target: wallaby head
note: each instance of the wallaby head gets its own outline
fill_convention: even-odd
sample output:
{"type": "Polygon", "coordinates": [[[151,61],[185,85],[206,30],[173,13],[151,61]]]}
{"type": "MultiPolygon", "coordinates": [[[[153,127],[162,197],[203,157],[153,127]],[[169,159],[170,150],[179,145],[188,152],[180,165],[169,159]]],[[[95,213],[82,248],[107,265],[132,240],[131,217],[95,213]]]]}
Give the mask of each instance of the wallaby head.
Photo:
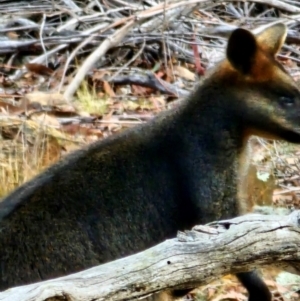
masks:
{"type": "Polygon", "coordinates": [[[287,32],[285,25],[281,24],[276,24],[264,30],[256,36],[244,29],[236,29],[231,35],[229,39],[226,51],[226,59],[220,64],[211,78],[215,84],[220,84],[220,93],[227,93],[228,104],[233,115],[234,119],[238,119],[236,115],[240,115],[240,126],[243,132],[244,137],[247,138],[251,135],[256,135],[267,138],[280,139],[295,143],[300,143],[300,92],[291,76],[285,71],[283,67],[276,59],[276,55],[280,50],[285,40],[287,32]]]}

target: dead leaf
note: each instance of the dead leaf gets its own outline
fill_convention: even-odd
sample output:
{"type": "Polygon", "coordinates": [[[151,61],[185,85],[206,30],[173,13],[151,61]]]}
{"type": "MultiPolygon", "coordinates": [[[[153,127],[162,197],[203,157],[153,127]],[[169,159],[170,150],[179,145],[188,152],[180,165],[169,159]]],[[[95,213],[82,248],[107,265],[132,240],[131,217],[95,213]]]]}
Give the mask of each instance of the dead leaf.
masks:
{"type": "Polygon", "coordinates": [[[131,86],[132,90],[132,94],[135,95],[139,95],[144,96],[150,93],[153,90],[150,88],[144,87],[137,85],[132,84],[131,86]]]}
{"type": "Polygon", "coordinates": [[[34,91],[36,92],[28,93],[26,95],[27,99],[28,98],[30,102],[37,102],[43,105],[53,106],[58,105],[68,104],[68,101],[64,98],[63,94],[62,94],[55,92],[44,92],[34,91]]]}
{"type": "Polygon", "coordinates": [[[41,113],[43,114],[34,114],[31,116],[31,120],[38,122],[40,124],[54,127],[58,128],[60,127],[60,123],[59,122],[56,118],[45,113],[41,113]]]}
{"type": "Polygon", "coordinates": [[[103,88],[106,94],[107,94],[111,97],[115,97],[115,93],[112,88],[110,84],[106,81],[103,81],[103,88]]]}
{"type": "Polygon", "coordinates": [[[76,109],[73,105],[69,104],[65,104],[61,105],[55,106],[55,110],[57,110],[61,112],[72,113],[76,113],[76,109]]]}
{"type": "Polygon", "coordinates": [[[17,40],[19,37],[19,35],[14,31],[8,31],[10,32],[6,32],[8,33],[6,34],[9,39],[13,40],[17,40]]]}
{"type": "Polygon", "coordinates": [[[25,64],[26,68],[31,72],[36,74],[46,76],[50,76],[52,75],[54,71],[51,69],[41,64],[32,63],[29,63],[25,64]]]}
{"type": "Polygon", "coordinates": [[[234,300],[236,301],[247,300],[247,297],[244,295],[240,293],[238,293],[234,291],[230,291],[230,292],[223,294],[221,294],[217,297],[211,300],[214,301],[221,301],[226,299],[227,300],[234,300]]]}
{"type": "Polygon", "coordinates": [[[17,114],[23,111],[23,109],[16,105],[11,104],[6,102],[0,101],[0,107],[2,112],[6,114],[17,114]]]}
{"type": "Polygon", "coordinates": [[[174,73],[175,75],[187,80],[194,81],[196,80],[195,74],[187,69],[187,68],[177,65],[179,66],[174,66],[174,73]]]}
{"type": "Polygon", "coordinates": [[[62,132],[66,133],[70,135],[74,135],[78,133],[80,129],[80,125],[78,124],[68,124],[66,125],[62,125],[61,128],[62,132]]]}

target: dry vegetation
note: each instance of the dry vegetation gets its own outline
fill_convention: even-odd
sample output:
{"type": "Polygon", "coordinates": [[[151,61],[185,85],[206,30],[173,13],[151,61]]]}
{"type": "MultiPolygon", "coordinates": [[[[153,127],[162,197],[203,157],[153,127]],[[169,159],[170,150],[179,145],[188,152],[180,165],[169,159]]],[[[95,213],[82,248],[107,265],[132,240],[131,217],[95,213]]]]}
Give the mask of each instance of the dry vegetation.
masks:
{"type": "MultiPolygon", "coordinates": [[[[278,58],[297,81],[300,77],[299,58],[300,33],[300,3],[296,0],[211,1],[205,0],[182,1],[174,0],[165,1],[155,0],[138,1],[100,0],[88,1],[57,0],[29,1],[0,1],[0,51],[1,55],[0,70],[0,183],[0,197],[32,177],[67,153],[84,145],[150,119],[159,112],[175,105],[185,97],[201,79],[202,75],[222,57],[227,38],[232,29],[241,26],[255,31],[268,24],[280,21],[288,25],[289,30],[286,44],[278,58]]],[[[273,143],[255,139],[253,143],[254,152],[253,163],[249,173],[249,189],[251,201],[260,205],[279,206],[290,209],[300,207],[300,163],[298,157],[300,148],[277,142],[273,143]]],[[[230,277],[206,287],[194,297],[198,300],[246,300],[243,289],[230,277]]],[[[266,276],[271,287],[284,294],[288,291],[273,281],[273,274],[269,272],[266,276]]],[[[290,301],[300,298],[295,292],[294,298],[289,293],[290,301]]]]}

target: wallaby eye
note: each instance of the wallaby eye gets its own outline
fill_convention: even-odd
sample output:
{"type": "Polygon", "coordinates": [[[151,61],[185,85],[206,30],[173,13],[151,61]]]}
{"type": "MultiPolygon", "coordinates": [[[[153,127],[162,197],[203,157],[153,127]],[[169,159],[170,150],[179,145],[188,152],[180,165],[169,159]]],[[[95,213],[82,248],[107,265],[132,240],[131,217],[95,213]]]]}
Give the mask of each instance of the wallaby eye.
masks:
{"type": "Polygon", "coordinates": [[[295,103],[295,99],[294,97],[286,96],[281,96],[279,99],[280,104],[285,107],[292,107],[295,103]]]}

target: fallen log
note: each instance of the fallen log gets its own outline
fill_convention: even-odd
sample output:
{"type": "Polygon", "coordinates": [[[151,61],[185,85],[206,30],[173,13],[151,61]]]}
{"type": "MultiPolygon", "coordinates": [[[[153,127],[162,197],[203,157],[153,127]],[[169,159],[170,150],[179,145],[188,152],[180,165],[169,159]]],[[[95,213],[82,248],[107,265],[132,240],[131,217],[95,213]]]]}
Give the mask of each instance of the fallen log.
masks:
{"type": "Polygon", "coordinates": [[[243,271],[249,271],[264,265],[275,265],[289,272],[300,274],[300,211],[295,211],[287,216],[283,216],[251,214],[229,220],[214,222],[205,226],[196,226],[191,231],[179,232],[176,238],[168,240],[145,251],[68,276],[24,286],[13,288],[0,293],[0,300],[28,301],[61,300],[83,301],[102,300],[128,300],[138,297],[144,297],[167,288],[188,288],[202,285],[229,273],[233,274],[243,271]]]}

